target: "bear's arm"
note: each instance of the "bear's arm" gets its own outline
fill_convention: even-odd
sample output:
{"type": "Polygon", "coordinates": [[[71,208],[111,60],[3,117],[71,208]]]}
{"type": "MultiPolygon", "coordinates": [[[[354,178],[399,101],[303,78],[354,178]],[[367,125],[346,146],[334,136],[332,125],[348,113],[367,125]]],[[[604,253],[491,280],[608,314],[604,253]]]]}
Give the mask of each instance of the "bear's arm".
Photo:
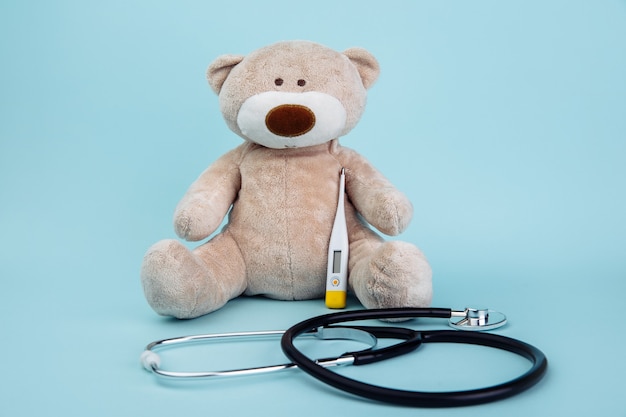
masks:
{"type": "Polygon", "coordinates": [[[217,229],[235,200],[241,185],[241,179],[239,167],[242,158],[245,152],[245,146],[241,145],[221,157],[205,170],[190,187],[177,206],[174,216],[174,227],[178,236],[189,241],[198,241],[207,237],[217,229]]]}
{"type": "Polygon", "coordinates": [[[408,226],[411,220],[413,212],[413,206],[406,196],[396,188],[368,161],[356,152],[348,148],[340,147],[337,157],[346,170],[346,191],[351,202],[367,222],[386,235],[394,236],[403,232],[408,226]]]}

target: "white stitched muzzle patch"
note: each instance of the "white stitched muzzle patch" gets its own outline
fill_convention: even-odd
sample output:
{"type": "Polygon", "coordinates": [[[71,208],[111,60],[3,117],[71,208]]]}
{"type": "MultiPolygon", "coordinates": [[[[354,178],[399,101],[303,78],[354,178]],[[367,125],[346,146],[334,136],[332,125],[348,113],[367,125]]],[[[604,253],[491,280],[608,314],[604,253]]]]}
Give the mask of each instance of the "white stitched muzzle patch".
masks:
{"type": "Polygon", "coordinates": [[[324,143],[340,136],[345,128],[346,120],[346,111],[341,102],[334,97],[325,93],[315,92],[296,93],[269,91],[252,96],[245,100],[240,109],[237,118],[237,124],[243,135],[250,140],[264,146],[277,149],[295,147],[304,147],[324,143]]]}

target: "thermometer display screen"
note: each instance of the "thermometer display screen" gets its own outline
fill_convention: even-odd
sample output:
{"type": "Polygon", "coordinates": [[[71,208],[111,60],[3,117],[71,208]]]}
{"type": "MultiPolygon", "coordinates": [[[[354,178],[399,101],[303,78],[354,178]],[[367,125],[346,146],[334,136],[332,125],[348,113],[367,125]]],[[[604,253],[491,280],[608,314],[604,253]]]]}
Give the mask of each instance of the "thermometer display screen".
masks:
{"type": "Polygon", "coordinates": [[[341,272],[341,260],[342,252],[340,251],[334,251],[333,254],[333,263],[332,272],[336,274],[341,272]]]}

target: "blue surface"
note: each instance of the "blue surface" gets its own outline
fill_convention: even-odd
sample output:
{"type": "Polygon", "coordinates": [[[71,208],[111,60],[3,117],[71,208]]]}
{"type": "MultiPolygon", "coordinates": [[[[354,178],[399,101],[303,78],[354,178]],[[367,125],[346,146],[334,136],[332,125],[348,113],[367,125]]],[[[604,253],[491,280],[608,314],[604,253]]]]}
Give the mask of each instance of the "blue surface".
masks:
{"type": "MultiPolygon", "coordinates": [[[[464,409],[419,411],[420,415],[543,416],[626,416],[623,398],[625,360],[626,232],[626,1],[394,1],[239,2],[3,1],[0,5],[0,242],[2,388],[0,395],[1,416],[63,415],[184,415],[211,414],[310,416],[329,411],[351,415],[415,415],[415,410],[362,401],[332,390],[295,371],[280,375],[197,384],[163,384],[141,369],[137,358],[145,345],[155,339],[195,333],[284,328],[301,319],[326,312],[321,301],[281,302],[255,298],[236,300],[214,314],[191,321],[168,320],[155,315],[144,301],[138,277],[142,255],[154,241],[173,236],[171,212],[187,187],[206,166],[240,141],[226,128],[203,74],[208,63],[222,53],[245,53],[282,39],[311,39],[340,50],[353,46],[367,47],[380,61],[383,75],[370,93],[368,108],[359,126],[341,142],[360,151],[412,198],[415,206],[415,221],[401,238],[422,247],[434,267],[435,306],[459,308],[483,304],[506,313],[511,323],[499,332],[540,346],[550,360],[550,371],[538,386],[510,400],[464,409]]],[[[429,389],[451,389],[496,382],[524,369],[524,362],[503,354],[446,346],[362,371],[362,378],[429,389]]],[[[224,343],[187,356],[204,368],[231,363],[239,353],[249,361],[282,360],[277,345],[266,341],[249,354],[224,343]]]]}

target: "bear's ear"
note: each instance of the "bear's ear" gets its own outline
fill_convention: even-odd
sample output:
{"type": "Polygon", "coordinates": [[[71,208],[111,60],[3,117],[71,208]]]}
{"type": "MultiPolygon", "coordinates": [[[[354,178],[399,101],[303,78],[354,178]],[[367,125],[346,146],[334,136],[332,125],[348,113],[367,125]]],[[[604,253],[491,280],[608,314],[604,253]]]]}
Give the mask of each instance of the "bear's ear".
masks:
{"type": "Polygon", "coordinates": [[[218,57],[210,64],[207,70],[207,79],[211,87],[216,94],[219,94],[222,87],[231,70],[244,59],[244,56],[227,54],[218,57]]]}
{"type": "Polygon", "coordinates": [[[344,51],[344,53],[356,67],[359,73],[365,88],[368,89],[378,78],[380,71],[379,64],[374,56],[366,50],[362,48],[353,47],[344,51]]]}

